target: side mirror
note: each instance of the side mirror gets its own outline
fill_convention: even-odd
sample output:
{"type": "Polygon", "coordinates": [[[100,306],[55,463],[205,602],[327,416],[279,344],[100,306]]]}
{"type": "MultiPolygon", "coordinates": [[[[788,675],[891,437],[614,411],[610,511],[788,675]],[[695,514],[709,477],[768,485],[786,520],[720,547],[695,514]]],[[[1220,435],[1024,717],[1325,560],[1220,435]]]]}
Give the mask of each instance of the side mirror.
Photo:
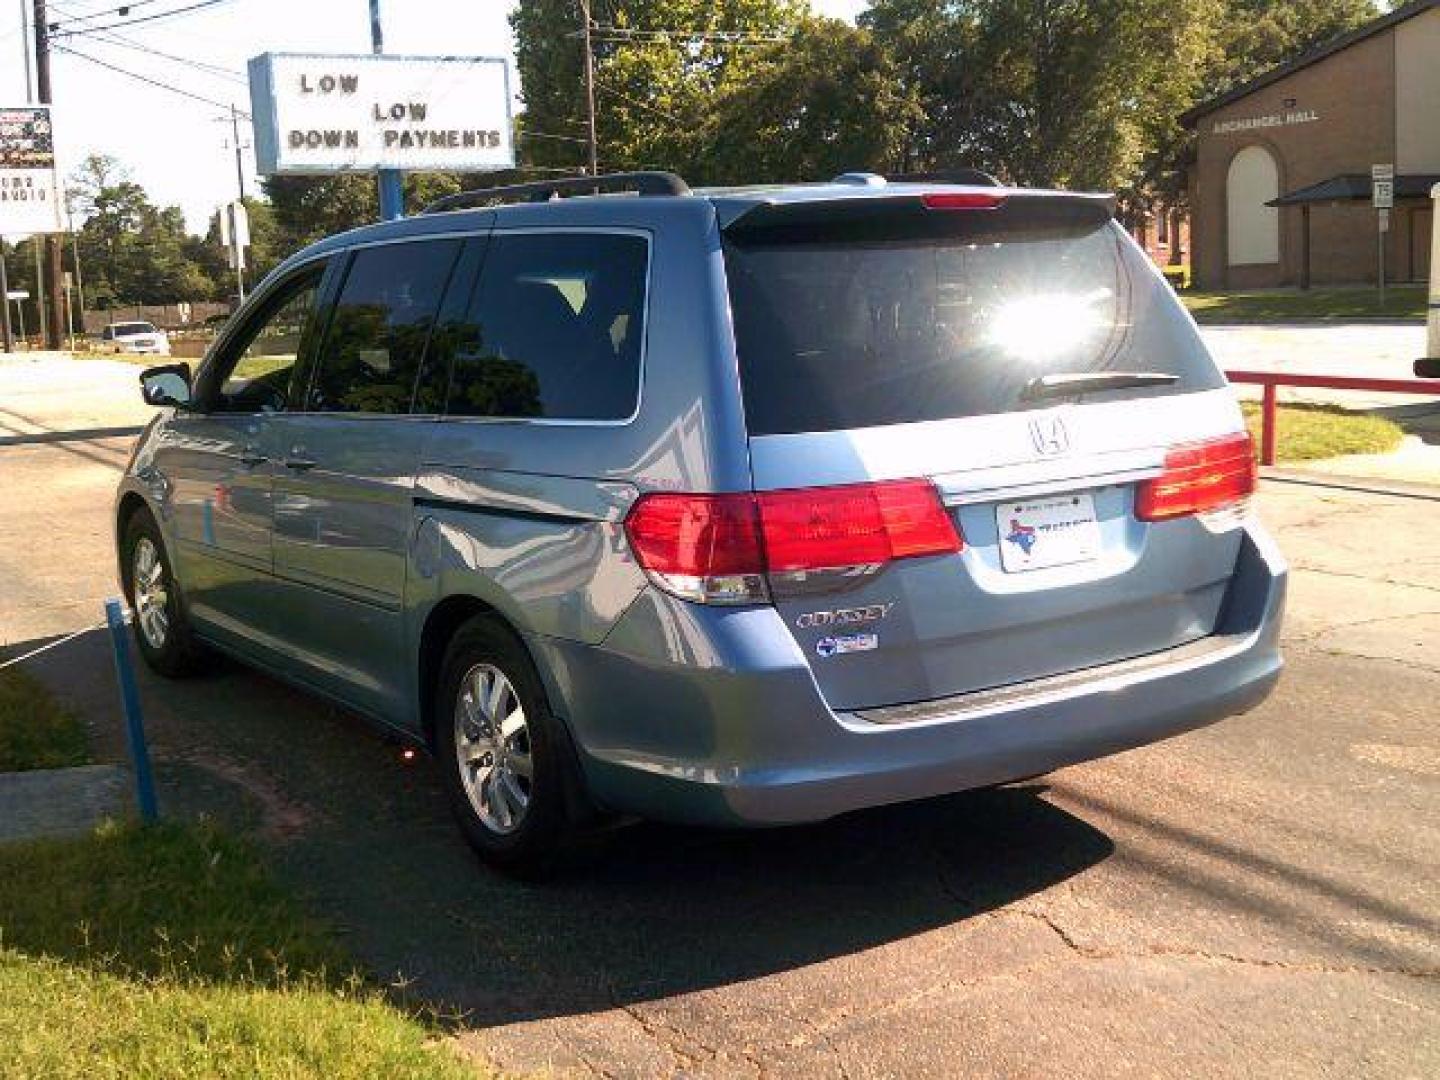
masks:
{"type": "Polygon", "coordinates": [[[1413,371],[1416,377],[1428,379],[1433,378],[1440,379],[1440,357],[1418,358],[1414,363],[1413,371]]]}
{"type": "Polygon", "coordinates": [[[147,368],[141,373],[140,378],[143,400],[150,405],[160,407],[168,406],[180,409],[188,408],[191,403],[191,374],[189,364],[184,362],[147,368]]]}

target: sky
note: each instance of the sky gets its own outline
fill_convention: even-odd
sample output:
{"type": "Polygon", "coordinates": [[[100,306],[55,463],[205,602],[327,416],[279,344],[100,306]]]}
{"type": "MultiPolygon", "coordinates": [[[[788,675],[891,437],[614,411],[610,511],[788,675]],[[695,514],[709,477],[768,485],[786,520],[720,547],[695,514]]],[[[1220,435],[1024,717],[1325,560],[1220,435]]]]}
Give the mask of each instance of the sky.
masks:
{"type": "MultiPolygon", "coordinates": [[[[122,162],[158,205],[181,205],[190,230],[201,233],[214,209],[237,193],[227,105],[250,109],[245,74],[247,59],[268,51],[370,52],[367,0],[227,0],[172,18],[137,22],[148,15],[189,6],[198,0],[132,0],[128,18],[115,13],[123,0],[51,0],[51,23],[74,18],[74,25],[103,31],[68,42],[90,57],[171,85],[215,103],[211,104],[156,88],[77,56],[56,52],[52,62],[55,128],[62,175],[89,153],[109,154],[122,162]]],[[[514,56],[508,22],[511,0],[381,0],[386,52],[413,54],[514,56]]],[[[33,0],[0,0],[0,107],[27,101],[21,14],[33,0]]],[[[865,6],[865,0],[811,0],[820,13],[851,19],[865,6]]],[[[246,150],[244,165],[247,193],[257,193],[252,153],[246,150]]],[[[242,142],[252,141],[242,126],[242,142]]]]}

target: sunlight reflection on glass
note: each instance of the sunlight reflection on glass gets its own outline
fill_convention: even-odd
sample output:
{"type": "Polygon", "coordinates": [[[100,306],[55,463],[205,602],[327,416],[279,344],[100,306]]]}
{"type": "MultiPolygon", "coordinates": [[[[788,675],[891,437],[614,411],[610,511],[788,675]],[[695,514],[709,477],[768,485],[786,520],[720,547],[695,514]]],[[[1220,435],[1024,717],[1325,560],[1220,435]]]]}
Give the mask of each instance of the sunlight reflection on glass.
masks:
{"type": "Polygon", "coordinates": [[[988,339],[991,344],[1027,363],[1036,363],[1059,355],[1085,343],[1108,323],[1097,305],[1113,296],[1111,289],[1101,288],[1082,295],[1055,294],[1027,297],[1009,302],[997,309],[992,317],[988,339]]]}

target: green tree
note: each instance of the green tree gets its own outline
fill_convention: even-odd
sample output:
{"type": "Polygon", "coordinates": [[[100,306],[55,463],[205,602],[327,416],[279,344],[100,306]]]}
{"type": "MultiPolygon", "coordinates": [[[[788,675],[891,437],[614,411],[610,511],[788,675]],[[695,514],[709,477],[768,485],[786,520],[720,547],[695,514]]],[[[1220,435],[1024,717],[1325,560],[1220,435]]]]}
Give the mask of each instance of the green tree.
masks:
{"type": "Polygon", "coordinates": [[[757,57],[750,76],[719,91],[701,133],[700,163],[705,181],[721,183],[769,182],[828,179],[846,170],[897,171],[904,166],[905,135],[918,119],[919,106],[899,81],[891,60],[870,32],[830,18],[807,21],[789,42],[771,47],[757,57]]]}
{"type": "MultiPolygon", "coordinates": [[[[765,37],[790,37],[808,16],[805,0],[616,0],[597,7],[594,52],[598,136],[602,169],[607,171],[663,167],[699,177],[704,152],[700,136],[718,96],[745,81],[766,63],[765,37]],[[738,40],[716,41],[719,32],[742,36],[738,40]]],[[[520,0],[511,16],[525,109],[520,143],[526,162],[539,167],[583,171],[586,158],[583,143],[568,141],[586,134],[580,9],[575,0],[520,0]]]]}
{"type": "Polygon", "coordinates": [[[864,21],[893,53],[908,87],[920,100],[922,117],[910,137],[910,150],[918,167],[976,166],[1020,184],[1119,189],[1137,175],[1148,148],[1192,99],[1219,0],[1026,0],[878,0],[864,21]]]}
{"type": "MultiPolygon", "coordinates": [[[[72,212],[80,225],[77,240],[83,266],[88,306],[104,308],[120,304],[157,304],[208,299],[215,294],[215,284],[196,251],[194,238],[187,236],[182,211],[177,207],[156,207],[141,186],[130,180],[128,171],[115,159],[102,155],[90,155],[72,174],[66,189],[72,212]]],[[[74,268],[70,250],[65,254],[69,270],[74,268]]]]}
{"type": "Polygon", "coordinates": [[[1201,92],[1202,98],[1218,94],[1286,62],[1378,16],[1379,11],[1373,0],[1227,0],[1224,19],[1217,26],[1215,46],[1201,92]]]}
{"type": "Polygon", "coordinates": [[[374,176],[356,173],[321,177],[278,175],[264,178],[262,188],[274,211],[277,246],[282,257],[321,238],[377,220],[379,211],[378,193],[374,176]]]}

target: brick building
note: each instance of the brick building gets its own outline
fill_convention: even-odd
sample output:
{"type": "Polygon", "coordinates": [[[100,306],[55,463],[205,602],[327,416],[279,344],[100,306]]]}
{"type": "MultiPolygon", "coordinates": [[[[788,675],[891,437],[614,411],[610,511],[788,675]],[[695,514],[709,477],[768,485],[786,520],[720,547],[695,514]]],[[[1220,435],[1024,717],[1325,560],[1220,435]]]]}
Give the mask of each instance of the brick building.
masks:
{"type": "Polygon", "coordinates": [[[1180,210],[1162,206],[1156,208],[1140,222],[1131,225],[1130,231],[1135,240],[1158,266],[1177,266],[1187,261],[1190,251],[1190,225],[1188,217],[1180,210]]]}
{"type": "Polygon", "coordinates": [[[1196,131],[1196,158],[1189,175],[1192,216],[1192,275],[1200,288],[1227,289],[1375,282],[1378,268],[1377,213],[1371,206],[1371,166],[1379,163],[1395,166],[1395,204],[1386,238],[1386,274],[1389,281],[1424,281],[1428,276],[1433,212],[1428,190],[1440,180],[1440,0],[1411,0],[1385,15],[1188,112],[1181,120],[1196,131]]]}

